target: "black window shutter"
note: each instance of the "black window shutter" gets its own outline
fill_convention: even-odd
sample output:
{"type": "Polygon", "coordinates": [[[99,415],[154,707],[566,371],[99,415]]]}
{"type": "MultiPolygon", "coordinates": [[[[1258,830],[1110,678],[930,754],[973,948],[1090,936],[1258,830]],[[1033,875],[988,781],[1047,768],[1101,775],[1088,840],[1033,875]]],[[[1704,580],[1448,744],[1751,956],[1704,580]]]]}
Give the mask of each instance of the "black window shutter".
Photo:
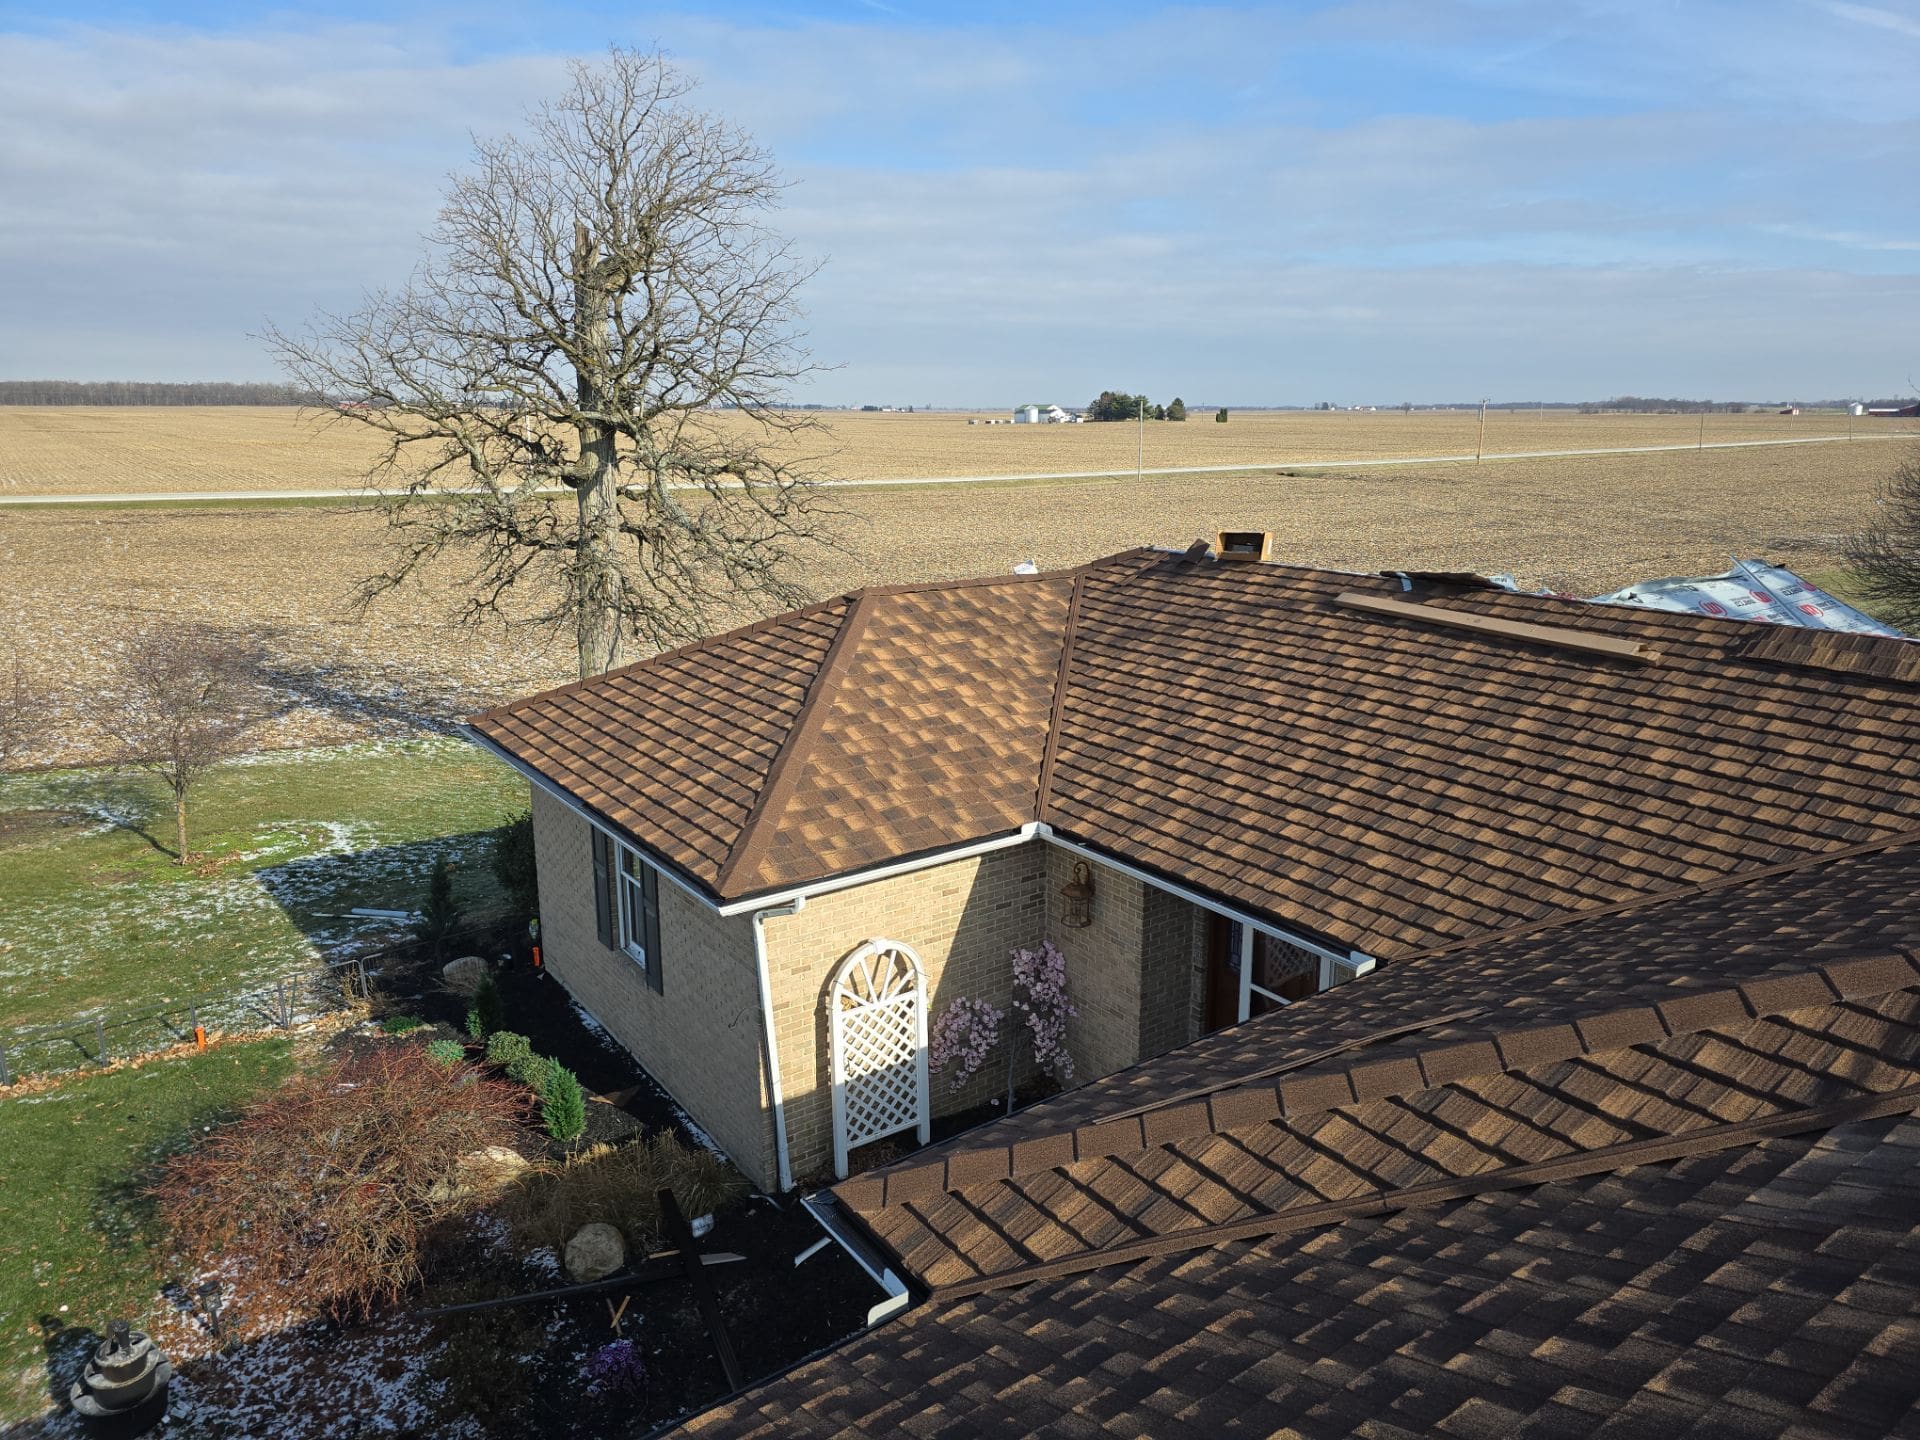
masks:
{"type": "Polygon", "coordinates": [[[613,924],[612,899],[612,847],[608,837],[596,827],[590,827],[592,850],[595,910],[598,937],[602,944],[614,949],[617,943],[613,924]]]}
{"type": "Polygon", "coordinates": [[[645,935],[644,942],[647,959],[646,972],[649,985],[654,991],[663,993],[663,958],[661,945],[657,871],[652,864],[643,864],[641,882],[645,935]]]}

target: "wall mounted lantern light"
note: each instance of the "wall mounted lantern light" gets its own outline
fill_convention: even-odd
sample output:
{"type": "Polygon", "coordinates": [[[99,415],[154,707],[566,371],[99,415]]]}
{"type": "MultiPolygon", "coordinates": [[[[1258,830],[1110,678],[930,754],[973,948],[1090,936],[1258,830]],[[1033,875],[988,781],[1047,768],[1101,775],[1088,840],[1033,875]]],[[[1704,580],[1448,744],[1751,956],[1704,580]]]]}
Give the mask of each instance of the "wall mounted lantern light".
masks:
{"type": "Polygon", "coordinates": [[[1076,861],[1073,867],[1072,878],[1061,890],[1063,902],[1062,924],[1071,928],[1085,928],[1091,925],[1091,911],[1094,889],[1089,865],[1083,861],[1076,861]]]}

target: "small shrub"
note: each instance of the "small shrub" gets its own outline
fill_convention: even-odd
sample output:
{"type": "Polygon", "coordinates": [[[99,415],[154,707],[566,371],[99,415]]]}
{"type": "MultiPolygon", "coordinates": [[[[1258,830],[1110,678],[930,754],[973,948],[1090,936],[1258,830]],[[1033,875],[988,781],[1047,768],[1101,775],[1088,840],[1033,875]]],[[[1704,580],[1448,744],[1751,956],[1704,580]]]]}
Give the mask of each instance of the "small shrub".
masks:
{"type": "Polygon", "coordinates": [[[538,909],[538,893],[535,849],[531,811],[522,811],[511,816],[493,832],[491,863],[495,876],[514,915],[531,917],[538,909]]]}
{"type": "Polygon", "coordinates": [[[157,1212],[183,1257],[198,1269],[221,1264],[247,1275],[258,1296],[236,1318],[276,1326],[279,1311],[357,1319],[379,1303],[396,1301],[419,1281],[421,1257],[432,1223],[445,1209],[442,1183],[464,1153],[512,1141],[523,1102],[511,1089],[437,1062],[422,1046],[378,1047],[300,1074],[247,1108],[198,1147],[165,1163],[154,1191],[157,1212]]]}
{"type": "Polygon", "coordinates": [[[504,1001],[492,976],[483,978],[474,993],[466,1022],[469,1033],[475,1040],[485,1040],[493,1033],[504,1028],[506,1015],[504,1001]]]}
{"type": "Polygon", "coordinates": [[[542,1117],[549,1134],[556,1140],[570,1142],[581,1137],[585,1128],[585,1096],[577,1077],[568,1069],[555,1060],[547,1060],[544,1081],[539,1087],[542,1117]]]}
{"type": "Polygon", "coordinates": [[[417,935],[432,946],[436,954],[442,953],[459,922],[459,913],[454,903],[451,862],[443,858],[436,862],[430,878],[428,895],[416,926],[417,935]]]}
{"type": "Polygon", "coordinates": [[[613,1398],[636,1398],[645,1392],[647,1373],[642,1353],[630,1340],[618,1339],[600,1347],[590,1355],[582,1366],[581,1373],[588,1394],[613,1398]]]}
{"type": "Polygon", "coordinates": [[[390,1015],[383,1019],[380,1026],[383,1033],[390,1036],[401,1036],[425,1027],[426,1022],[412,1015],[390,1015]]]}
{"type": "Polygon", "coordinates": [[[545,1058],[533,1053],[530,1047],[524,1055],[517,1055],[507,1062],[507,1072],[510,1078],[527,1087],[538,1097],[543,1094],[550,1064],[545,1058]]]}
{"type": "Polygon", "coordinates": [[[486,1058],[491,1063],[509,1068],[518,1059],[533,1056],[530,1041],[523,1035],[502,1029],[495,1029],[487,1035],[486,1058]]]}
{"type": "Polygon", "coordinates": [[[465,1058],[465,1047],[458,1041],[447,1038],[436,1038],[427,1044],[426,1051],[429,1056],[443,1065],[451,1066],[461,1063],[465,1058]]]}

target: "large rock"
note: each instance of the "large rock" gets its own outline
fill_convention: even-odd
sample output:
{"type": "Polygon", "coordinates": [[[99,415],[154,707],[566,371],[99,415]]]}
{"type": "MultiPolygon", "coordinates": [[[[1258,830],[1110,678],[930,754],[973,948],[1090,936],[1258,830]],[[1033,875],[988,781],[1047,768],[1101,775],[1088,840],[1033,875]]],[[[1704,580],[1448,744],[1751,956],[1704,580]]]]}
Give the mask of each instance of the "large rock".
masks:
{"type": "Polygon", "coordinates": [[[504,1146],[491,1146],[461,1155],[455,1162],[453,1170],[430,1188],[426,1197],[431,1204],[445,1205],[474,1196],[496,1192],[512,1182],[528,1169],[528,1162],[516,1152],[504,1146]]]}
{"type": "Polygon", "coordinates": [[[463,1155],[456,1163],[455,1173],[460,1183],[475,1190],[496,1189],[512,1182],[528,1169],[528,1162],[512,1149],[502,1146],[489,1146],[463,1155]]]}
{"type": "Polygon", "coordinates": [[[568,1274],[575,1282],[584,1283],[604,1278],[622,1268],[626,1261],[626,1243],[620,1231],[611,1225],[594,1221],[582,1227],[567,1243],[564,1254],[564,1265],[568,1274]]]}
{"type": "Polygon", "coordinates": [[[490,973],[490,967],[484,957],[469,955],[447,962],[443,967],[443,981],[448,988],[460,994],[470,996],[474,994],[490,973]]]}

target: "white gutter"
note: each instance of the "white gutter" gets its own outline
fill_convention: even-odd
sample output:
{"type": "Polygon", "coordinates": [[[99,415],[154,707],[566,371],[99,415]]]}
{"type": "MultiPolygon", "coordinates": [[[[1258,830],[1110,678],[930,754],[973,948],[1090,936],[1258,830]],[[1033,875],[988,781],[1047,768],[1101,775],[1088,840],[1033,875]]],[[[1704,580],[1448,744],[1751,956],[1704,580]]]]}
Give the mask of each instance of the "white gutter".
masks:
{"type": "MultiPolygon", "coordinates": [[[[718,916],[730,918],[763,910],[791,913],[780,908],[789,903],[850,888],[878,880],[1016,846],[1051,832],[1045,824],[1031,821],[1014,832],[983,841],[953,847],[906,860],[834,876],[789,889],[723,904],[654,855],[654,867],[661,875],[718,916]]],[[[472,727],[457,727],[462,735],[511,767],[535,786],[610,838],[618,839],[605,820],[592,812],[562,787],[472,727]]]]}
{"type": "Polygon", "coordinates": [[[887,1299],[870,1308],[866,1323],[871,1326],[905,1308],[911,1298],[907,1285],[889,1266],[840,1221],[836,1213],[836,1204],[829,1191],[802,1199],[801,1205],[854,1262],[860,1266],[888,1295],[887,1299]]]}
{"type": "Polygon", "coordinates": [[[757,979],[769,1080],[771,1106],[776,1152],[776,1175],[778,1191],[784,1193],[792,1188],[789,1147],[764,924],[769,917],[797,915],[805,906],[806,897],[799,895],[786,904],[769,906],[754,911],[751,918],[757,979]]]}
{"type": "Polygon", "coordinates": [[[1050,834],[1049,827],[1042,822],[1028,822],[1014,832],[987,840],[945,849],[910,859],[834,876],[778,892],[715,906],[718,914],[727,917],[830,893],[957,860],[1007,849],[1050,834]]]}
{"type": "Polygon", "coordinates": [[[1120,872],[1200,908],[1325,958],[1346,963],[1361,956],[1361,952],[1338,950],[1224,905],[1219,901],[1111,856],[1058,836],[1049,827],[1042,825],[1043,837],[1050,843],[1076,856],[1120,872]]]}
{"type": "MultiPolygon", "coordinates": [[[[1372,959],[1360,950],[1340,951],[1226,905],[1213,898],[1103,853],[1058,836],[1047,822],[1028,822],[1009,834],[863,870],[845,873],[773,893],[727,903],[719,902],[666,865],[656,864],[657,871],[712,912],[727,918],[764,911],[776,914],[796,913],[784,907],[815,897],[947,863],[1010,848],[1038,838],[1077,856],[1118,871],[1208,911],[1344,966],[1359,966],[1359,975],[1371,968],[1372,959]]],[[[462,732],[596,828],[610,834],[606,823],[551,780],[470,727],[461,726],[462,732]]]]}

